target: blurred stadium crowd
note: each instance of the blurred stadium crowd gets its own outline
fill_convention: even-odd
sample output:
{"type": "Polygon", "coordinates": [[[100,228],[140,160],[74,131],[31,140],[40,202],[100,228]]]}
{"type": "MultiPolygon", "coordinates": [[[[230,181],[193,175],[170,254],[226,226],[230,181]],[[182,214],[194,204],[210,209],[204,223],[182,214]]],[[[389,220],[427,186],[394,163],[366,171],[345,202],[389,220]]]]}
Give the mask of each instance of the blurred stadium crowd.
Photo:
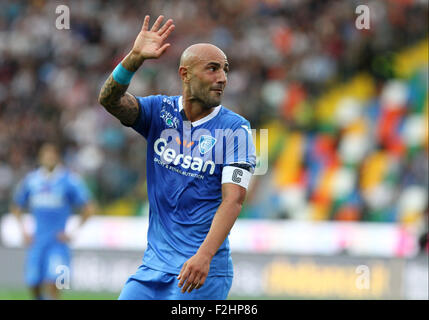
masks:
{"type": "Polygon", "coordinates": [[[0,2],[0,213],[7,212],[12,192],[18,180],[36,164],[38,148],[43,141],[55,139],[62,145],[65,163],[84,176],[105,214],[140,215],[146,203],[145,186],[145,141],[131,130],[123,127],[97,103],[99,89],[116,65],[130,49],[147,13],[153,20],[160,14],[173,18],[176,26],[168,52],[159,61],[147,61],[132,81],[129,91],[136,95],[165,94],[180,95],[181,87],[177,71],[180,54],[189,45],[198,42],[210,42],[222,48],[228,56],[231,67],[223,105],[245,116],[256,129],[269,128],[269,169],[266,175],[256,176],[242,216],[260,218],[286,218],[315,220],[420,221],[427,212],[428,166],[428,56],[428,0],[365,1],[371,11],[370,30],[357,30],[355,9],[361,1],[278,0],[160,1],[61,1],[70,7],[71,21],[70,30],[57,30],[55,26],[57,1],[5,1],[0,2]]]}

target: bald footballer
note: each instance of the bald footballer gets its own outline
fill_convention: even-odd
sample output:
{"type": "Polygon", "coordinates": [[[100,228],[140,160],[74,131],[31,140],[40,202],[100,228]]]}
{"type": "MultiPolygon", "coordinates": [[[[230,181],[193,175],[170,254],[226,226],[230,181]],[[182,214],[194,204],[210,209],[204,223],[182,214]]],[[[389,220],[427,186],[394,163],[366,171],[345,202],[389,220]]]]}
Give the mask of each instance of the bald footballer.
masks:
{"type": "Polygon", "coordinates": [[[142,264],[126,282],[119,297],[124,300],[147,299],[170,299],[174,300],[193,299],[226,299],[232,284],[233,270],[228,235],[241,210],[255,165],[256,159],[249,121],[220,104],[226,86],[229,66],[225,53],[216,46],[206,43],[195,44],[187,48],[181,55],[178,73],[182,82],[182,93],[176,96],[154,95],[142,97],[128,93],[127,89],[134,74],[142,65],[145,59],[159,59],[170,45],[166,40],[175,27],[171,18],[163,24],[163,16],[159,16],[149,30],[149,16],[146,16],[132,49],[111,74],[102,87],[99,96],[99,103],[124,125],[132,128],[147,140],[147,183],[150,208],[149,217],[148,242],[142,264]]]}

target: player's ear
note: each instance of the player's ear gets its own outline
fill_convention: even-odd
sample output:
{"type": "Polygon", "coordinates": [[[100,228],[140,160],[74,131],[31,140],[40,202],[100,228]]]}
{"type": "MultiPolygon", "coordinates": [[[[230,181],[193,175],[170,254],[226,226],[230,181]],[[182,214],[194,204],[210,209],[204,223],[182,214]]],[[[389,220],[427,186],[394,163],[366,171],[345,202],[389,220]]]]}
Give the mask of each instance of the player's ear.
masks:
{"type": "Polygon", "coordinates": [[[178,71],[179,73],[179,75],[182,81],[186,83],[189,82],[189,75],[188,68],[184,66],[180,66],[178,71]]]}

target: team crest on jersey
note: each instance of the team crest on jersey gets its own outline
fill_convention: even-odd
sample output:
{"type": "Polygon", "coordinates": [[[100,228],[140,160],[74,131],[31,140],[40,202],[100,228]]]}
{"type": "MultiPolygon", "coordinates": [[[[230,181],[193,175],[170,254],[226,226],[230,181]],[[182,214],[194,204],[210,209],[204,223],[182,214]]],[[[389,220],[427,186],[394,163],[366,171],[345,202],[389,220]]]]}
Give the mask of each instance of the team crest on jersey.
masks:
{"type": "Polygon", "coordinates": [[[161,119],[163,119],[165,123],[169,128],[173,128],[177,129],[179,122],[178,118],[174,116],[163,107],[160,114],[161,119]]]}
{"type": "Polygon", "coordinates": [[[208,135],[202,135],[199,140],[199,149],[201,154],[204,154],[211,150],[212,148],[215,144],[217,140],[213,137],[208,135]]]}

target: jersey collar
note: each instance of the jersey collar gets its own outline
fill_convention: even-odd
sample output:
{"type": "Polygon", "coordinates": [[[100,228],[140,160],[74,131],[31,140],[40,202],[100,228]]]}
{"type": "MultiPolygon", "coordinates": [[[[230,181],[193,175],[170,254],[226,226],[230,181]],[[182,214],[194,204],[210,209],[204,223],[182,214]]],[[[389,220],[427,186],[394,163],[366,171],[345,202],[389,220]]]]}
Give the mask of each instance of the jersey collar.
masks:
{"type": "MultiPolygon", "coordinates": [[[[192,122],[191,123],[192,127],[198,126],[210,120],[216,116],[220,111],[221,107],[221,105],[216,106],[214,109],[211,113],[204,117],[196,121],[192,122]]],[[[179,113],[180,112],[183,110],[183,96],[180,96],[178,100],[179,113]]]]}
{"type": "Polygon", "coordinates": [[[59,177],[60,175],[64,170],[64,169],[63,165],[59,164],[54,168],[55,169],[51,172],[50,172],[46,169],[44,167],[40,167],[39,171],[42,176],[43,177],[47,179],[53,179],[59,177]]]}

